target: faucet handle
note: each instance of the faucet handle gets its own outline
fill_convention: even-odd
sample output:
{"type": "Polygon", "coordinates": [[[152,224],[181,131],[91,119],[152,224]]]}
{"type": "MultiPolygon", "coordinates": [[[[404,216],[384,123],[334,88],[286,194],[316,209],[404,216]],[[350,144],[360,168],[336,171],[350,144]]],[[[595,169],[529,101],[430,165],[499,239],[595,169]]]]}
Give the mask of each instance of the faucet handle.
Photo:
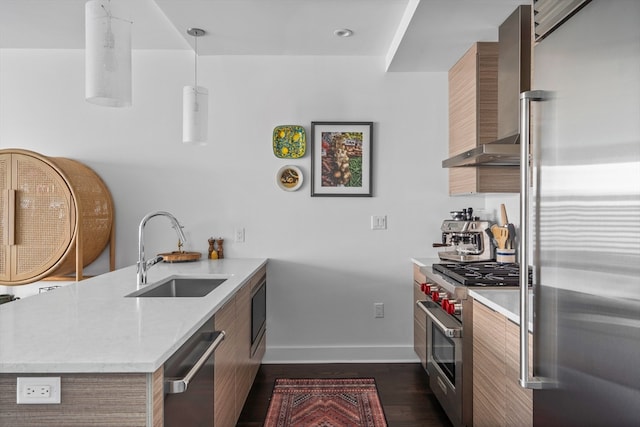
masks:
{"type": "Polygon", "coordinates": [[[145,262],[145,268],[147,269],[152,266],[164,260],[164,257],[160,256],[156,256],[156,257],[150,259],[145,262]]]}

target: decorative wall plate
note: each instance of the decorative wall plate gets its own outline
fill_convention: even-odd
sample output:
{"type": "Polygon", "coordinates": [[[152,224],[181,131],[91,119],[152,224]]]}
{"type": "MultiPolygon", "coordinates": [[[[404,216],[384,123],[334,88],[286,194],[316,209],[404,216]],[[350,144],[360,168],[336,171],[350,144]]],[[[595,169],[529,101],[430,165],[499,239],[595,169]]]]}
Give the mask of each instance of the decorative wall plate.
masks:
{"type": "Polygon", "coordinates": [[[295,125],[284,125],[280,126],[276,126],[273,131],[273,147],[274,155],[279,158],[298,158],[303,157],[306,151],[306,135],[304,127],[295,125]]]}
{"type": "Polygon", "coordinates": [[[303,182],[303,175],[301,171],[298,167],[290,165],[286,165],[279,169],[277,173],[276,178],[277,183],[280,188],[286,191],[294,191],[298,190],[301,186],[303,182]]]}

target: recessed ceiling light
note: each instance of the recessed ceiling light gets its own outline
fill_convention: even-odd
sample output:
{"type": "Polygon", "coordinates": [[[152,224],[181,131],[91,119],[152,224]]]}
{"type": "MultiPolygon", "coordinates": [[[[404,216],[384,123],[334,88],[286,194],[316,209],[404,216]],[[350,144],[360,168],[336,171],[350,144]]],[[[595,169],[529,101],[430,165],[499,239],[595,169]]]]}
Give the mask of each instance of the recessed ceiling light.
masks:
{"type": "Polygon", "coordinates": [[[345,28],[341,29],[338,29],[334,31],[334,35],[338,36],[339,37],[350,37],[353,35],[353,31],[349,29],[345,28]]]}

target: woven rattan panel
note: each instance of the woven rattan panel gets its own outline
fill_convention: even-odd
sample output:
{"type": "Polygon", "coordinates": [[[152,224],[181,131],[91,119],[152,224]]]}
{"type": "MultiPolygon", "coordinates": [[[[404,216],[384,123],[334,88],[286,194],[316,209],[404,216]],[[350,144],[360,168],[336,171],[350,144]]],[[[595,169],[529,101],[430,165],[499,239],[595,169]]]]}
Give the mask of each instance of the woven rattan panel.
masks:
{"type": "MultiPolygon", "coordinates": [[[[2,225],[0,228],[0,280],[9,280],[9,274],[10,270],[8,253],[9,249],[6,230],[7,226],[4,216],[0,219],[2,220],[2,225]]],[[[0,156],[0,209],[5,210],[7,201],[7,191],[10,178],[8,175],[10,172],[10,156],[0,156]]]]}
{"type": "Polygon", "coordinates": [[[11,285],[30,283],[52,275],[59,276],[73,273],[78,265],[83,267],[94,261],[110,242],[113,219],[113,204],[110,193],[100,178],[88,167],[74,160],[62,158],[50,158],[25,150],[0,150],[0,217],[2,244],[0,260],[5,262],[0,267],[0,284],[11,285]]]}
{"type": "Polygon", "coordinates": [[[53,266],[69,247],[74,226],[71,213],[71,194],[68,187],[57,172],[47,164],[38,159],[27,156],[13,155],[13,184],[16,191],[16,225],[15,264],[14,280],[23,280],[37,275],[53,266]]]}

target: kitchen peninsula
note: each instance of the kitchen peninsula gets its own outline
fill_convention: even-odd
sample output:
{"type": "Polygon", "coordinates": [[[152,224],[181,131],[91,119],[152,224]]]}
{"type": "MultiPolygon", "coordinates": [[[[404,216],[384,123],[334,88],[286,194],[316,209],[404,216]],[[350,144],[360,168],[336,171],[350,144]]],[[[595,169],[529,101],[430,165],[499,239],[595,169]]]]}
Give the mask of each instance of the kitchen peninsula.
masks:
{"type": "Polygon", "coordinates": [[[39,414],[46,418],[48,425],[135,425],[162,425],[162,366],[192,335],[240,292],[264,276],[267,259],[225,259],[212,261],[207,260],[190,263],[158,264],[149,271],[149,284],[174,276],[184,276],[196,278],[226,278],[225,282],[204,297],[178,298],[138,298],[126,296],[136,291],[136,266],[131,266],[51,291],[0,306],[0,406],[4,409],[0,414],[0,425],[42,425],[39,414]],[[16,405],[16,378],[26,376],[61,377],[61,404],[41,405],[16,405]]]}

